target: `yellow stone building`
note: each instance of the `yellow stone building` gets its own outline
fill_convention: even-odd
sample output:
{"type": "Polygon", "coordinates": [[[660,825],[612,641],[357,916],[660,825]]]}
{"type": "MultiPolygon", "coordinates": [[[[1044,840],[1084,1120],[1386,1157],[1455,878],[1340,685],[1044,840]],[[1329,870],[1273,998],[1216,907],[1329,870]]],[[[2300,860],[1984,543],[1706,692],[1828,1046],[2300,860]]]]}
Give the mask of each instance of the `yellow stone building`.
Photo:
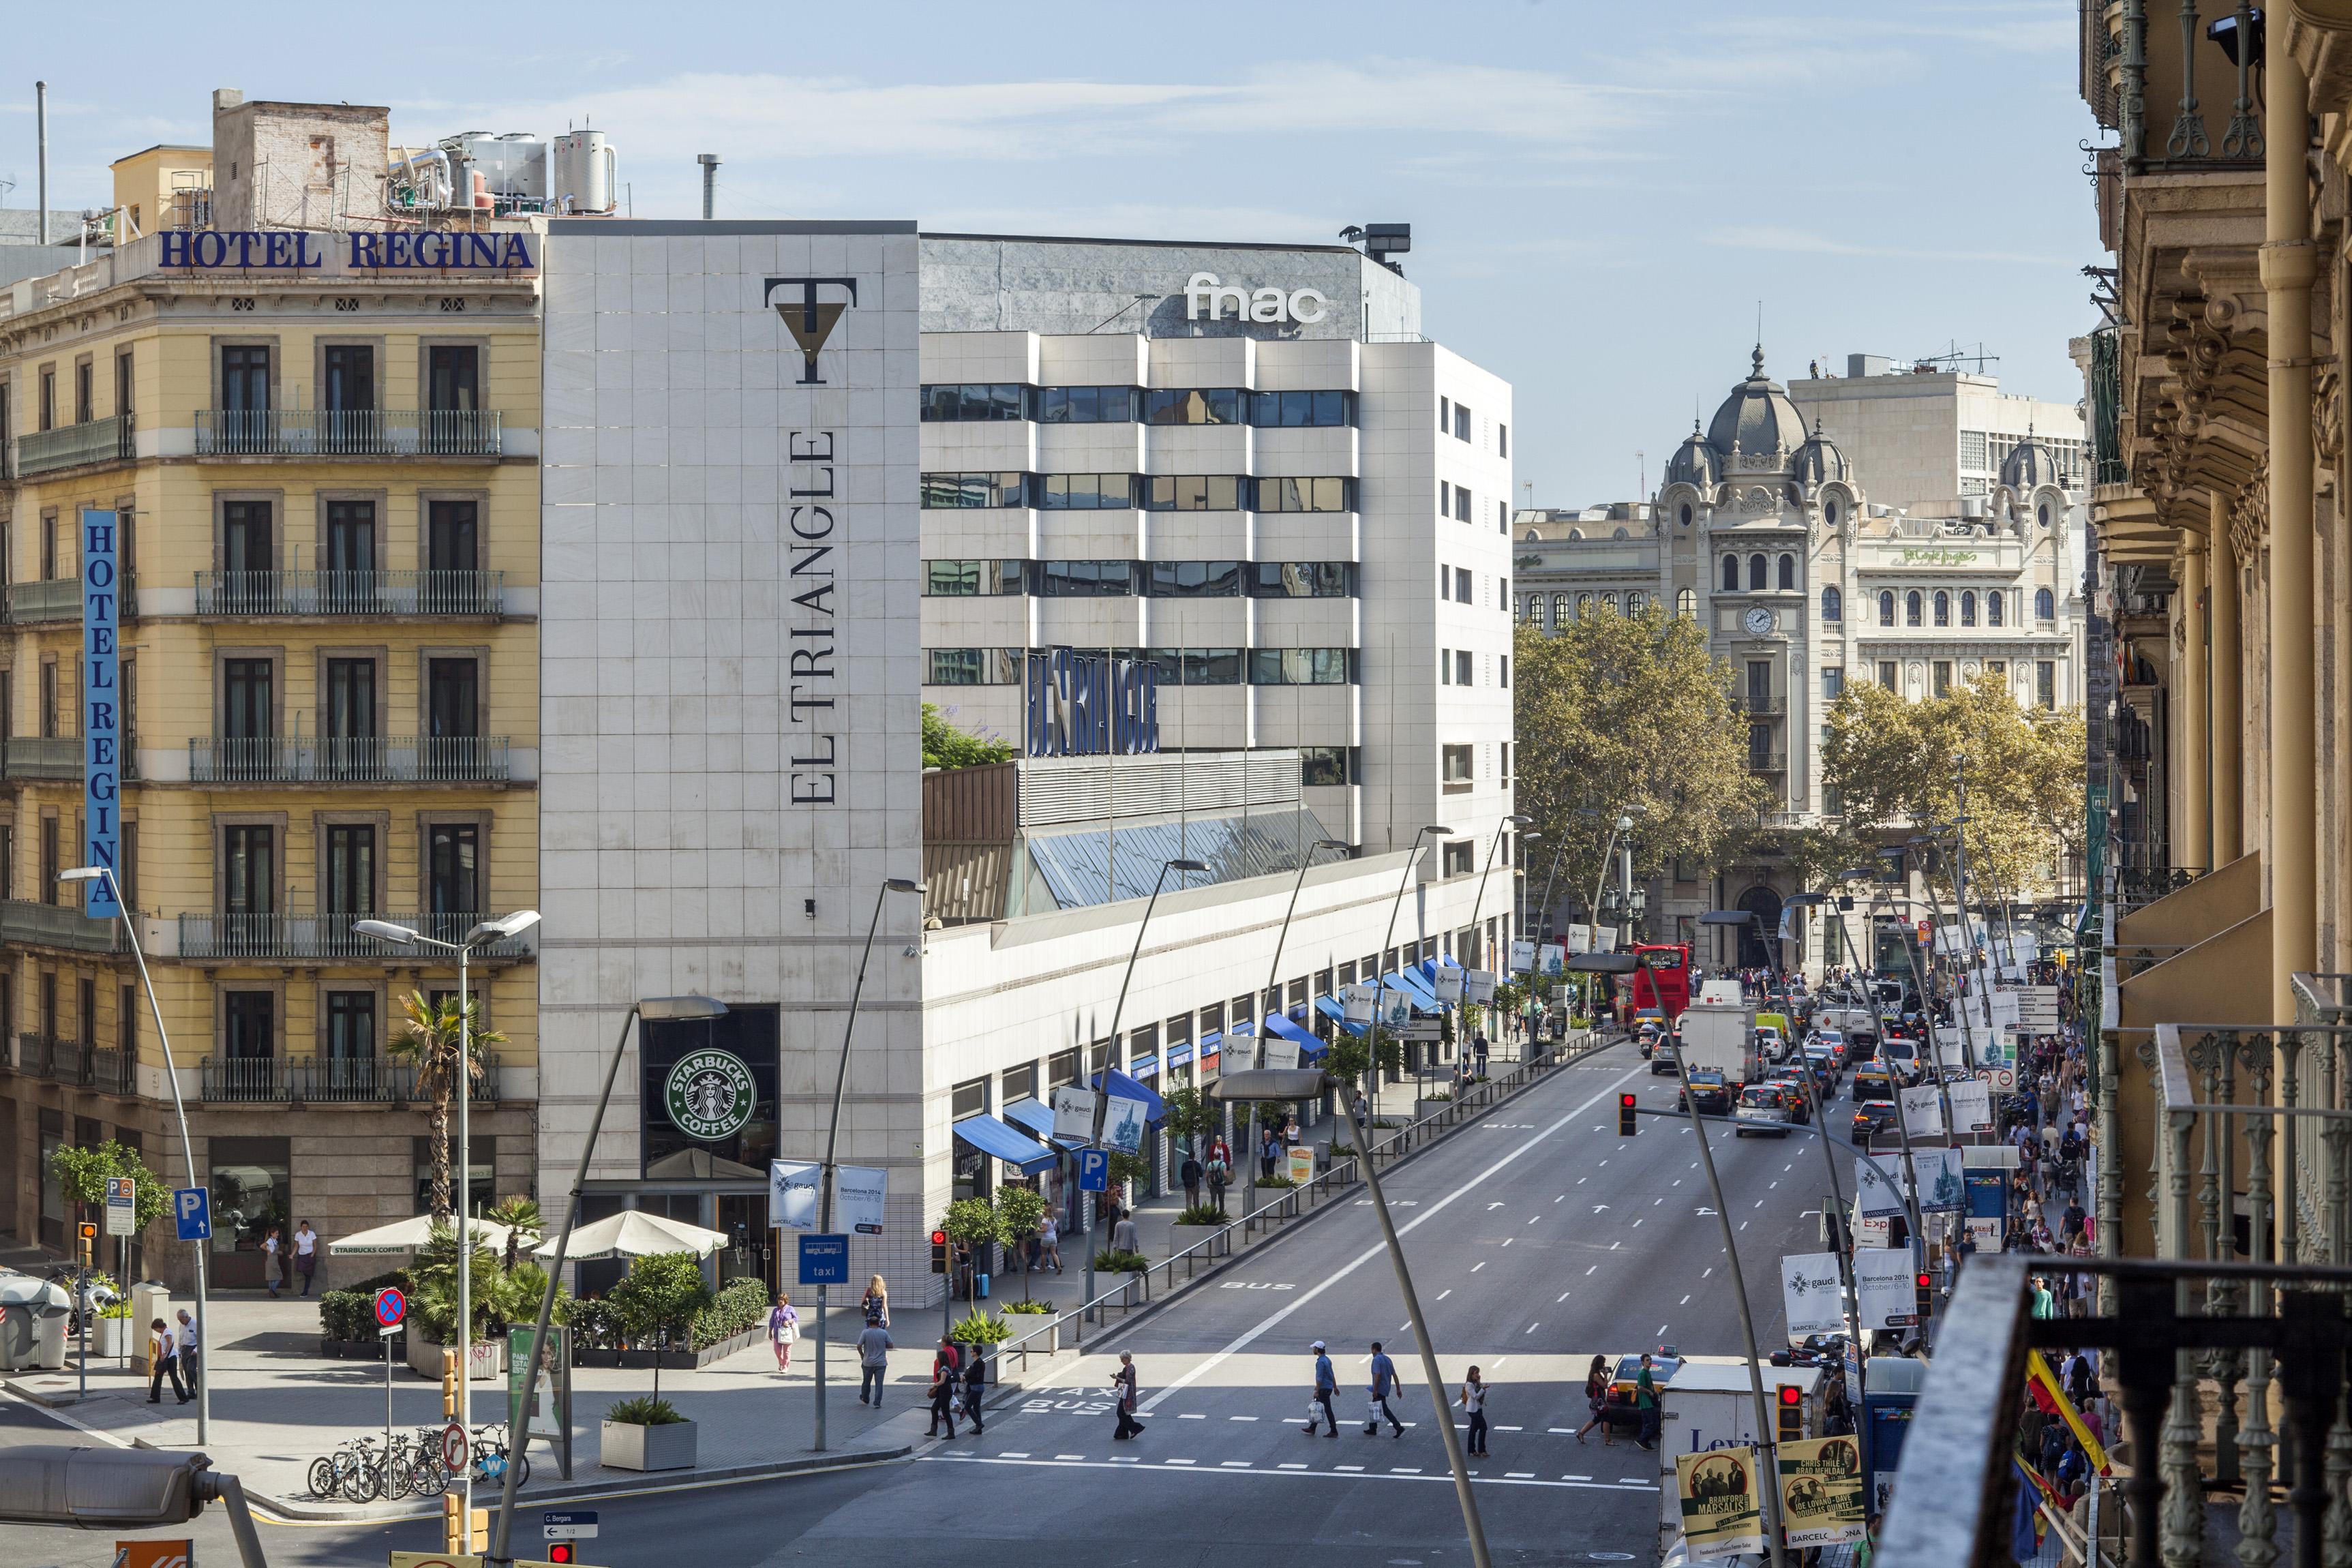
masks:
{"type": "MultiPolygon", "coordinates": [[[[355,919],[385,918],[446,940],[536,900],[539,428],[538,236],[529,220],[394,206],[383,108],[254,102],[215,94],[214,149],[154,148],[117,163],[116,246],[69,269],[0,290],[0,1230],[62,1247],[75,1217],[47,1173],[50,1148],[113,1135],[178,1185],[185,1173],[164,1070],[178,1074],[200,1179],[213,1190],[215,1279],[225,1288],[261,1282],[265,1228],[308,1220],[327,1239],[417,1212],[430,1120],[410,1068],[387,1053],[405,995],[455,991],[454,961],[352,933],[355,919]],[[121,862],[170,1038],[168,1059],[116,923],[88,920],[57,874],[83,861],[77,513],[92,507],[121,514],[125,774],[121,862]]],[[[474,1196],[530,1192],[535,1157],[535,975],[526,938],[496,945],[471,968],[488,1026],[506,1036],[472,1116],[474,1196]]],[[[185,1282],[188,1252],[173,1242],[132,1261],[137,1274],[185,1282]]],[[[365,1258],[322,1264],[323,1276],[373,1272],[365,1258]]]]}

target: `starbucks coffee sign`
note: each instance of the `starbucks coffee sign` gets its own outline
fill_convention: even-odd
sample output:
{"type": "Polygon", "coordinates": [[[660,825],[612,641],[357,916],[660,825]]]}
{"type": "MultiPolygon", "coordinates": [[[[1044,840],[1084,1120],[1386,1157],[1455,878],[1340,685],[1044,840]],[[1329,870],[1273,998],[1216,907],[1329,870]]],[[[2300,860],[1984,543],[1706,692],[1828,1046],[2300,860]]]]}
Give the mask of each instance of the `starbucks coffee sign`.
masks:
{"type": "Polygon", "coordinates": [[[697,1142],[721,1142],[738,1132],[751,1121],[758,1096],[751,1071],[740,1058],[723,1049],[706,1047],[687,1052],[671,1068],[665,1082],[665,1105],[672,1123],[697,1142]]]}

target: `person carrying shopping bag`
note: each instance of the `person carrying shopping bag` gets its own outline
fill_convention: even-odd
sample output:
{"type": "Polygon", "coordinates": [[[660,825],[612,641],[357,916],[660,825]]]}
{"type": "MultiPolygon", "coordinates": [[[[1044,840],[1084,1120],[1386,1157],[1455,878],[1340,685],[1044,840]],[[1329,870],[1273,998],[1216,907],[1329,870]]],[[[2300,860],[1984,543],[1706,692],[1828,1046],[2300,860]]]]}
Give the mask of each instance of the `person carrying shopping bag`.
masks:
{"type": "Polygon", "coordinates": [[[793,1347],[799,1338],[800,1330],[797,1311],[791,1304],[788,1292],[779,1290],[768,1320],[768,1333],[776,1360],[779,1375],[788,1374],[793,1347]]]}

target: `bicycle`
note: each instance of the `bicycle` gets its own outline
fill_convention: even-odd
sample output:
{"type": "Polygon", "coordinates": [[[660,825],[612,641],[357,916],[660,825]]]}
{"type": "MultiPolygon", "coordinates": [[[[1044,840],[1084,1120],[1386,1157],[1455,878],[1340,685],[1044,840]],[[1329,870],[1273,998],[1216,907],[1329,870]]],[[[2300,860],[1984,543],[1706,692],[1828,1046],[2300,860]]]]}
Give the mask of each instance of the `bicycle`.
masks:
{"type": "Polygon", "coordinates": [[[314,1459],[307,1474],[311,1495],[321,1500],[341,1496],[362,1503],[373,1500],[383,1492],[387,1481],[387,1456],[375,1452],[375,1441],[367,1436],[346,1439],[331,1455],[314,1459]]]}
{"type": "Polygon", "coordinates": [[[517,1489],[528,1484],[531,1467],[527,1452],[511,1451],[505,1423],[492,1423],[478,1428],[473,1448],[472,1469],[477,1485],[503,1485],[508,1464],[511,1462],[515,1466],[517,1489]]]}

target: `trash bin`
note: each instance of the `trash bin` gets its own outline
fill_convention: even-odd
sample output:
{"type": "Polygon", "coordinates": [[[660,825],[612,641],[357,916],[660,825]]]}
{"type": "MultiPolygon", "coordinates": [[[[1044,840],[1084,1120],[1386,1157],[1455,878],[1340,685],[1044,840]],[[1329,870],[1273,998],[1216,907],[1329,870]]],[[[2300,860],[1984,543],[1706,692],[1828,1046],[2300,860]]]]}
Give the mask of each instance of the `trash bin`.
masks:
{"type": "Polygon", "coordinates": [[[70,1315],[71,1297],[63,1286],[18,1272],[0,1272],[0,1371],[64,1368],[66,1354],[65,1328],[70,1315]]]}

